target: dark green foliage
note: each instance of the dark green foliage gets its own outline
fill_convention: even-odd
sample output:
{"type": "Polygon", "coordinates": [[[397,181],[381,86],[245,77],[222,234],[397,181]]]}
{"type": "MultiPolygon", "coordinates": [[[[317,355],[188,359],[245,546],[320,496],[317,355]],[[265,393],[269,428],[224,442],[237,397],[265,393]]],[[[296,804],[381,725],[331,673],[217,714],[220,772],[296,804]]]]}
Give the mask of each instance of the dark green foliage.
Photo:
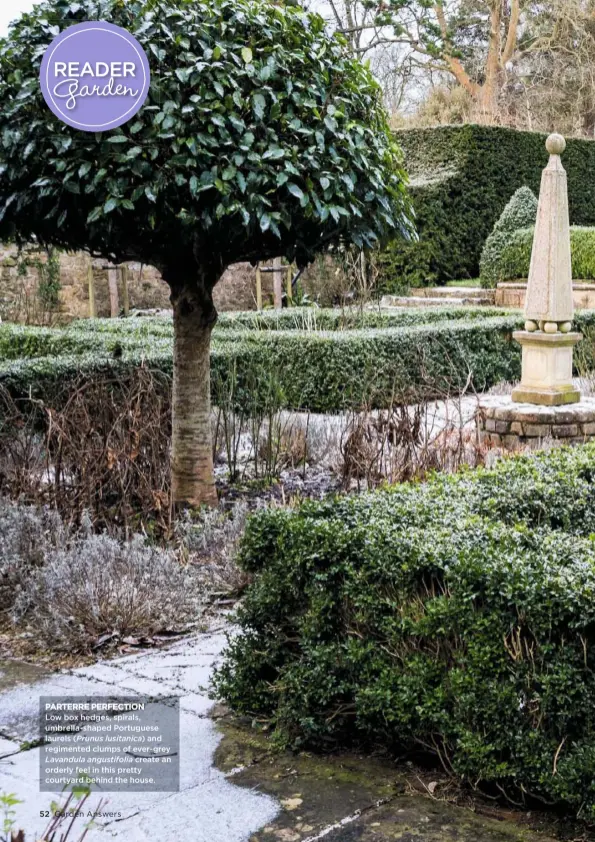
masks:
{"type": "Polygon", "coordinates": [[[365,406],[380,407],[389,405],[396,394],[414,400],[421,395],[457,394],[466,384],[471,372],[475,388],[482,389],[499,381],[518,379],[520,356],[511,335],[519,323],[518,316],[468,322],[456,322],[387,329],[304,333],[293,331],[228,333],[225,342],[218,346],[222,352],[237,355],[238,371],[256,366],[266,378],[266,372],[275,371],[283,384],[286,406],[296,409],[308,409],[319,412],[330,412],[365,406]]]}
{"type": "MultiPolygon", "coordinates": [[[[528,279],[534,235],[534,227],[522,229],[502,236],[499,250],[493,252],[488,256],[484,255],[484,277],[489,280],[491,285],[510,280],[528,279]]],[[[595,228],[571,227],[572,274],[574,279],[578,281],[584,280],[591,281],[595,280],[595,228]]]]}
{"type": "MultiPolygon", "coordinates": [[[[387,292],[404,282],[413,287],[442,284],[450,279],[478,278],[480,257],[485,242],[513,193],[526,184],[537,196],[540,188],[541,173],[548,160],[545,144],[546,136],[538,133],[520,132],[508,128],[465,125],[399,131],[396,136],[405,156],[405,163],[411,179],[410,192],[416,214],[420,240],[409,244],[395,242],[379,256],[383,267],[381,285],[387,292]]],[[[586,140],[570,139],[562,161],[568,173],[571,224],[586,226],[595,224],[595,185],[592,176],[595,166],[595,143],[586,140]]]]}
{"type": "Polygon", "coordinates": [[[470,472],[454,478],[443,475],[424,485],[405,485],[372,495],[304,504],[298,510],[261,512],[250,521],[240,554],[240,564],[255,577],[238,614],[242,634],[232,640],[216,680],[217,694],[242,713],[271,719],[281,739],[292,744],[325,747],[365,740],[407,752],[421,748],[434,752],[459,778],[518,799],[534,796],[595,817],[595,724],[592,701],[595,685],[595,545],[589,536],[595,528],[595,446],[508,460],[494,470],[470,472]]]}
{"type": "MultiPolygon", "coordinates": [[[[512,332],[522,326],[522,314],[492,315],[503,311],[469,309],[469,318],[461,319],[463,309],[400,312],[392,314],[364,313],[364,324],[389,323],[395,326],[360,329],[326,330],[302,330],[298,320],[292,331],[283,314],[244,314],[225,317],[226,328],[213,333],[212,360],[213,401],[227,400],[232,385],[238,406],[247,412],[265,398],[273,380],[281,393],[280,404],[289,409],[307,409],[319,412],[334,412],[365,406],[389,406],[396,395],[414,400],[420,397],[454,395],[470,381],[479,391],[502,381],[515,381],[520,375],[521,348],[512,338],[512,332]],[[426,324],[427,317],[437,320],[426,324]]],[[[169,374],[172,370],[172,321],[167,319],[150,320],[132,319],[128,320],[94,320],[76,323],[63,331],[0,325],[0,381],[17,397],[32,393],[38,397],[49,396],[56,387],[85,373],[89,378],[102,371],[124,372],[142,363],[169,374]],[[23,358],[15,361],[13,348],[18,348],[23,358]]],[[[581,311],[575,320],[578,329],[592,335],[595,324],[595,311],[581,311]]],[[[341,326],[342,311],[318,311],[324,326],[341,326]]],[[[583,370],[592,364],[586,342],[583,370]]]]}
{"type": "Polygon", "coordinates": [[[120,262],[134,258],[166,270],[165,277],[174,282],[180,273],[189,282],[202,272],[211,287],[229,263],[285,254],[304,264],[328,244],[345,237],[354,243],[372,245],[387,232],[407,234],[407,204],[398,149],[388,131],[379,88],[368,70],[349,54],[342,40],[328,35],[321,16],[259,0],[156,0],[148,6],[143,0],[59,0],[43,3],[17,21],[0,47],[0,237],[86,250],[120,262]],[[43,101],[39,83],[39,69],[44,51],[57,33],[74,24],[91,19],[107,20],[134,33],[149,56],[152,74],[150,95],[135,120],[114,131],[95,134],[75,131],[55,118],[43,101]]]}
{"type": "MultiPolygon", "coordinates": [[[[491,318],[512,316],[512,312],[504,309],[481,307],[446,307],[414,308],[389,311],[349,309],[294,308],[276,311],[224,313],[219,316],[215,332],[215,340],[238,339],[234,334],[244,331],[286,331],[297,330],[309,332],[347,330],[366,328],[399,328],[457,321],[476,322],[491,318]]],[[[0,325],[0,359],[15,360],[51,355],[77,354],[94,349],[110,355],[118,344],[122,349],[155,349],[173,338],[173,320],[167,316],[156,318],[106,319],[86,319],[73,322],[65,329],[32,327],[5,323],[0,325]]]]}
{"type": "Polygon", "coordinates": [[[488,288],[497,286],[500,279],[496,268],[503,252],[507,247],[510,241],[511,234],[519,230],[534,226],[537,218],[538,200],[528,187],[521,187],[513,196],[507,205],[486,242],[482,253],[480,267],[481,286],[488,288]]]}
{"type": "MultiPolygon", "coordinates": [[[[252,403],[261,386],[266,390],[273,375],[283,394],[282,404],[288,408],[328,412],[363,406],[387,406],[396,394],[412,397],[458,392],[467,382],[471,371],[476,388],[481,389],[502,380],[516,380],[520,372],[520,348],[512,339],[512,331],[521,325],[517,315],[464,321],[444,321],[429,325],[414,323],[400,327],[379,329],[331,331],[269,330],[226,330],[214,334],[212,357],[213,399],[215,403],[229,387],[230,376],[234,379],[238,401],[252,403]]],[[[79,343],[77,349],[66,347],[66,356],[38,356],[34,359],[5,363],[0,370],[0,379],[15,396],[28,394],[31,389],[36,396],[48,395],[56,385],[85,371],[90,376],[106,368],[118,371],[142,363],[170,372],[172,367],[171,336],[161,334],[165,326],[161,322],[156,337],[146,333],[126,335],[126,331],[92,330],[89,335],[96,348],[93,353],[83,353],[85,332],[79,326],[73,333],[79,343]]]]}
{"type": "Polygon", "coordinates": [[[96,349],[100,354],[106,345],[100,339],[74,332],[38,327],[30,327],[6,323],[2,323],[0,327],[0,360],[16,360],[47,356],[54,357],[70,354],[82,354],[96,349]]]}

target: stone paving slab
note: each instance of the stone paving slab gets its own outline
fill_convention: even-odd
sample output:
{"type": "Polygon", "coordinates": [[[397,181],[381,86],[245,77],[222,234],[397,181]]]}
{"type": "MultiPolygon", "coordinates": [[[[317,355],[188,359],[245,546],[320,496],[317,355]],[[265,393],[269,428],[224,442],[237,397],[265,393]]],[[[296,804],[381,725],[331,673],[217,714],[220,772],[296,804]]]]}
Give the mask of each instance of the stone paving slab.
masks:
{"type": "MultiPolygon", "coordinates": [[[[282,753],[272,750],[266,734],[250,728],[229,715],[219,721],[224,737],[217,750],[216,763],[222,770],[233,771],[233,782],[252,791],[254,787],[276,799],[282,807],[278,816],[251,836],[250,842],[406,842],[555,842],[547,831],[541,832],[544,823],[534,817],[530,826],[526,813],[502,810],[477,802],[476,808],[490,814],[482,815],[448,802],[442,793],[456,794],[451,781],[439,770],[427,772],[407,766],[396,766],[384,759],[350,753],[315,756],[308,752],[282,753]]],[[[588,838],[577,832],[577,838],[588,838]]],[[[548,831],[551,827],[551,820],[547,820],[548,831]]]]}
{"type": "MultiPolygon", "coordinates": [[[[39,793],[39,747],[17,753],[21,742],[38,738],[39,695],[81,695],[120,696],[128,692],[144,695],[175,695],[180,697],[180,793],[106,793],[106,811],[120,814],[118,819],[100,820],[85,839],[91,842],[109,839],[137,842],[184,839],[191,833],[192,842],[242,842],[277,815],[279,807],[273,798],[238,788],[213,766],[213,757],[221,737],[207,714],[214,703],[207,696],[213,665],[226,642],[223,634],[203,634],[177,643],[166,649],[147,651],[71,671],[45,676],[40,681],[14,686],[14,682],[0,694],[0,791],[15,793],[23,802],[17,806],[17,826],[25,830],[27,839],[38,838],[48,821],[38,815],[54,798],[51,793],[39,793]]],[[[101,789],[95,788],[87,806],[96,808],[101,797],[101,789]]]]}

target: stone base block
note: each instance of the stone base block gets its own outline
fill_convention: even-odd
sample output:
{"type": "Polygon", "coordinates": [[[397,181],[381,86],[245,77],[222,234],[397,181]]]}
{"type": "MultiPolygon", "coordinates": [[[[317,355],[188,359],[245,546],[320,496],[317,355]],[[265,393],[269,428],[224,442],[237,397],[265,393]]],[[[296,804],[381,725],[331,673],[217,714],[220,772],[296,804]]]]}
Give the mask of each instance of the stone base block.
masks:
{"type": "Polygon", "coordinates": [[[570,445],[581,444],[595,440],[595,398],[583,398],[579,403],[557,406],[539,406],[532,403],[518,403],[508,396],[487,396],[482,398],[478,412],[477,420],[481,443],[491,447],[497,447],[509,450],[518,450],[526,448],[538,449],[551,442],[570,445]]]}
{"type": "MultiPolygon", "coordinates": [[[[497,288],[494,302],[497,307],[510,308],[518,308],[523,309],[525,305],[527,286],[526,280],[522,281],[500,283],[497,288]]],[[[575,309],[591,309],[595,308],[595,284],[587,281],[575,281],[573,284],[573,300],[575,309]]]]}
{"type": "Polygon", "coordinates": [[[549,406],[557,406],[578,403],[580,399],[580,393],[573,384],[573,348],[582,338],[580,333],[565,333],[547,334],[540,331],[534,332],[521,331],[513,333],[514,339],[522,345],[522,382],[513,392],[512,400],[520,404],[527,403],[549,406]]]}
{"type": "Polygon", "coordinates": [[[513,390],[512,397],[513,402],[548,406],[552,407],[578,403],[581,398],[580,391],[575,386],[571,385],[555,388],[549,388],[531,387],[522,384],[513,390]]]}

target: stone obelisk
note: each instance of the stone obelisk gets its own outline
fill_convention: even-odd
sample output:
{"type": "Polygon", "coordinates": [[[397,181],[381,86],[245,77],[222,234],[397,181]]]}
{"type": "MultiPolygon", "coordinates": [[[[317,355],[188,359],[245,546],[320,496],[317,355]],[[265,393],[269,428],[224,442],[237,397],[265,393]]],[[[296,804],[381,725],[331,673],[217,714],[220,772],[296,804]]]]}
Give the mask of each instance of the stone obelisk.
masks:
{"type": "Polygon", "coordinates": [[[549,164],[543,172],[525,307],[525,330],[514,333],[514,338],[522,345],[522,380],[512,395],[513,402],[553,406],[572,404],[580,402],[580,392],[572,383],[573,365],[573,349],[583,336],[572,331],[572,322],[574,315],[567,177],[560,157],[566,148],[566,141],[561,135],[553,134],[547,138],[546,147],[550,155],[549,164]]]}

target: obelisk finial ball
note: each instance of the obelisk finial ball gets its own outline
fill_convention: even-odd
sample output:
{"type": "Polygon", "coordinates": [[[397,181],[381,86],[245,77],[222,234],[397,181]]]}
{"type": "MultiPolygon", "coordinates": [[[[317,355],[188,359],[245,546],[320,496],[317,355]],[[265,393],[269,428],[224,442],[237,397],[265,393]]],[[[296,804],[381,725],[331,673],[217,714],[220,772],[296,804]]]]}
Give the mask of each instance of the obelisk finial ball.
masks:
{"type": "Polygon", "coordinates": [[[547,137],[546,146],[547,151],[552,155],[562,155],[566,148],[566,140],[562,135],[555,133],[547,137]]]}

